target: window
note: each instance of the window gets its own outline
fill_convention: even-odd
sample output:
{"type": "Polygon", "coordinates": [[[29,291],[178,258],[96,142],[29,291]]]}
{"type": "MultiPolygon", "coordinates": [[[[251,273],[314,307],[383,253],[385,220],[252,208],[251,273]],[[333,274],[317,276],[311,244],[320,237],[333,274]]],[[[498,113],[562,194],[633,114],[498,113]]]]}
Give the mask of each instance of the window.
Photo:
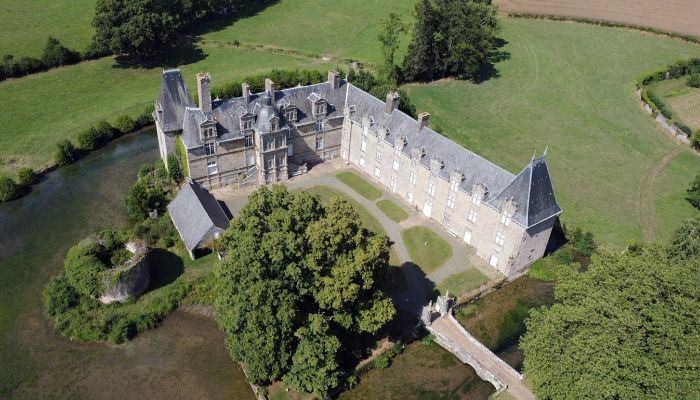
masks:
{"type": "Polygon", "coordinates": [[[253,139],[253,135],[251,134],[247,134],[249,135],[245,135],[244,140],[245,147],[248,148],[253,147],[254,144],[253,139]]]}
{"type": "Polygon", "coordinates": [[[322,149],[323,147],[323,137],[321,136],[317,136],[316,139],[316,149],[322,149]]]}
{"type": "Polygon", "coordinates": [[[459,185],[459,181],[455,180],[452,180],[451,183],[450,187],[450,191],[456,192],[458,189],[459,185]]]}
{"type": "Polygon", "coordinates": [[[412,204],[413,202],[413,194],[411,192],[407,192],[406,198],[409,204],[412,204]]]}
{"type": "Polygon", "coordinates": [[[452,218],[450,214],[446,213],[443,216],[443,224],[448,227],[451,227],[452,222],[452,218]]]}
{"type": "Polygon", "coordinates": [[[215,143],[206,143],[205,145],[205,149],[206,155],[211,155],[215,154],[215,143]]]}
{"type": "Polygon", "coordinates": [[[415,171],[411,171],[409,179],[410,184],[415,185],[416,181],[416,177],[417,175],[415,171]]]}
{"type": "Polygon", "coordinates": [[[400,146],[397,144],[395,144],[394,148],[394,152],[396,156],[399,156],[401,152],[401,146],[400,146]]]}
{"type": "Polygon", "coordinates": [[[213,175],[218,173],[218,167],[216,162],[214,161],[212,162],[208,162],[207,165],[207,169],[208,175],[213,175]]]}
{"type": "Polygon", "coordinates": [[[435,182],[432,180],[431,180],[428,185],[427,192],[430,196],[434,196],[435,190],[435,182]]]}
{"type": "Polygon", "coordinates": [[[264,148],[266,151],[269,150],[273,150],[275,147],[275,142],[274,138],[272,138],[266,137],[268,138],[263,138],[264,148]]]}
{"type": "Polygon", "coordinates": [[[365,161],[364,157],[360,157],[359,162],[360,166],[364,167],[365,165],[365,161]]]}
{"type": "Polygon", "coordinates": [[[453,192],[452,192],[448,195],[447,204],[448,208],[453,209],[455,206],[455,197],[453,192]]]}
{"type": "Polygon", "coordinates": [[[375,177],[379,178],[381,176],[381,172],[379,167],[375,167],[374,173],[375,177]]]}
{"type": "Polygon", "coordinates": [[[479,206],[481,202],[481,196],[476,194],[474,196],[473,194],[472,201],[474,205],[479,206]]]}
{"type": "Polygon", "coordinates": [[[366,151],[367,145],[367,144],[366,140],[362,140],[361,143],[361,151],[364,152],[366,151]]]}
{"type": "Polygon", "coordinates": [[[376,161],[379,163],[381,163],[383,158],[383,153],[381,151],[377,151],[376,156],[376,161]]]}
{"type": "Polygon", "coordinates": [[[278,121],[277,120],[273,120],[272,122],[271,120],[271,131],[277,131],[279,127],[278,125],[278,121]]]}
{"type": "Polygon", "coordinates": [[[394,171],[398,171],[399,169],[399,162],[398,160],[394,160],[393,162],[393,166],[392,167],[394,171]]]}
{"type": "Polygon", "coordinates": [[[317,121],[316,124],[316,128],[317,132],[322,132],[324,129],[324,121],[317,121]]]}
{"type": "Polygon", "coordinates": [[[249,130],[253,128],[253,119],[244,119],[246,120],[242,120],[242,129],[245,130],[249,130]]]}
{"type": "Polygon", "coordinates": [[[271,169],[275,167],[275,161],[274,159],[270,159],[269,161],[268,159],[268,169],[271,169]]]}
{"type": "Polygon", "coordinates": [[[501,217],[501,223],[506,226],[509,226],[510,221],[512,216],[509,214],[505,212],[504,212],[501,217]]]}
{"type": "Polygon", "coordinates": [[[504,244],[505,239],[505,235],[503,233],[499,232],[497,232],[495,241],[498,246],[502,247],[504,244]]]}
{"type": "Polygon", "coordinates": [[[494,267],[496,267],[498,263],[499,260],[497,255],[496,254],[492,254],[490,258],[489,264],[494,267]]]}
{"type": "Polygon", "coordinates": [[[395,192],[396,186],[396,177],[394,176],[393,175],[390,179],[390,186],[392,190],[392,192],[395,192]]]}
{"type": "Polygon", "coordinates": [[[476,211],[472,209],[471,211],[470,209],[468,216],[468,220],[473,223],[477,222],[476,221],[476,215],[477,217],[476,211]]]}
{"type": "Polygon", "coordinates": [[[315,113],[317,116],[324,115],[325,115],[326,111],[326,107],[324,103],[320,103],[315,105],[315,113]]]}
{"type": "Polygon", "coordinates": [[[293,110],[288,110],[285,115],[285,118],[289,121],[294,122],[296,121],[297,113],[295,109],[291,109],[293,110]]]}
{"type": "Polygon", "coordinates": [[[471,242],[472,235],[472,231],[469,229],[468,228],[465,232],[464,237],[463,239],[465,243],[470,244],[471,242]]]}

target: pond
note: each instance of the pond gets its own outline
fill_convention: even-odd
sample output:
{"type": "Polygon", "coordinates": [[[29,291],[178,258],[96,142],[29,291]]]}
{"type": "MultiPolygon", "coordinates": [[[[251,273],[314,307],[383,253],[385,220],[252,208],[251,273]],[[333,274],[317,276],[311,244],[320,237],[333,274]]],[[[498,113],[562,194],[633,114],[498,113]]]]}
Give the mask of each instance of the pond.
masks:
{"type": "Polygon", "coordinates": [[[50,173],[24,198],[0,205],[0,361],[0,398],[113,398],[117,394],[124,398],[144,397],[149,398],[254,398],[239,366],[231,360],[224,346],[224,336],[213,321],[179,311],[165,319],[162,327],[142,335],[127,345],[118,346],[101,343],[78,343],[56,336],[43,314],[41,291],[52,275],[58,271],[68,248],[90,232],[108,228],[127,228],[129,224],[124,210],[123,199],[142,164],[154,162],[158,157],[157,142],[154,131],[145,131],[120,138],[72,165],[50,173]]]}

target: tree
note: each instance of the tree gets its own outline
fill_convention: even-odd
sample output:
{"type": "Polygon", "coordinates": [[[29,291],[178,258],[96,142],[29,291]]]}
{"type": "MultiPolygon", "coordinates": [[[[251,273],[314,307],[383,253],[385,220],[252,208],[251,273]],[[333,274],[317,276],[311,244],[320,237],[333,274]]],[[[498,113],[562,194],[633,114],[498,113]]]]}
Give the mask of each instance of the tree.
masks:
{"type": "Polygon", "coordinates": [[[37,183],[39,177],[33,169],[24,167],[19,169],[17,173],[18,177],[18,185],[25,186],[32,185],[37,183]]]}
{"type": "Polygon", "coordinates": [[[687,190],[687,195],[686,200],[697,209],[700,210],[700,173],[695,178],[691,185],[687,190]]]}
{"type": "Polygon", "coordinates": [[[119,133],[124,134],[132,132],[137,126],[136,122],[129,116],[125,114],[121,114],[115,119],[114,123],[114,127],[119,133]]]}
{"type": "Polygon", "coordinates": [[[491,54],[496,42],[496,35],[500,30],[495,8],[489,0],[446,0],[438,1],[424,0],[416,4],[416,24],[404,63],[405,78],[411,81],[427,81],[446,77],[473,78],[489,64],[491,54]]]}
{"type": "Polygon", "coordinates": [[[637,253],[618,254],[606,253],[595,255],[588,271],[561,280],[555,291],[555,304],[550,307],[533,310],[527,323],[527,330],[520,343],[525,355],[524,369],[538,398],[549,399],[598,399],[695,398],[700,396],[700,385],[697,377],[700,355],[700,290],[697,281],[700,276],[700,262],[697,257],[685,260],[669,258],[665,249],[658,245],[643,248],[637,253]]]}
{"type": "Polygon", "coordinates": [[[9,201],[17,198],[19,194],[19,187],[13,179],[4,175],[0,175],[0,202],[9,201]]]}
{"type": "Polygon", "coordinates": [[[168,174],[171,180],[177,183],[181,183],[184,178],[184,173],[183,175],[182,167],[178,158],[175,154],[169,154],[167,158],[167,164],[168,174]]]}
{"type": "Polygon", "coordinates": [[[45,65],[50,67],[68,65],[76,63],[80,60],[80,53],[63,46],[59,40],[49,35],[42,56],[42,60],[45,65]]]}
{"type": "Polygon", "coordinates": [[[405,32],[405,27],[398,14],[391,12],[388,19],[380,21],[380,30],[378,36],[379,41],[384,60],[382,67],[383,76],[388,81],[397,84],[398,76],[397,66],[395,62],[395,54],[398,48],[399,42],[399,36],[405,32]]]}
{"type": "Polygon", "coordinates": [[[94,250],[96,246],[86,245],[81,243],[70,249],[64,263],[64,270],[67,281],[80,295],[93,298],[97,297],[102,292],[102,283],[100,279],[100,273],[106,269],[105,265],[99,258],[94,250]]]}
{"type": "Polygon", "coordinates": [[[227,347],[235,359],[246,364],[250,381],[264,384],[281,378],[297,389],[312,392],[322,397],[339,384],[340,377],[345,375],[339,361],[353,356],[348,351],[350,341],[376,332],[393,319],[395,311],[391,302],[378,288],[378,280],[388,268],[388,240],[364,229],[357,214],[346,201],[336,200],[324,207],[318,198],[307,193],[291,194],[282,185],[271,188],[262,187],[253,193],[221,239],[227,255],[215,272],[220,283],[215,303],[219,325],[227,335],[227,347]]]}
{"type": "Polygon", "coordinates": [[[692,218],[683,222],[679,228],[674,231],[669,245],[668,252],[670,259],[690,260],[700,258],[700,218],[692,218]]]}
{"type": "Polygon", "coordinates": [[[165,203],[165,194],[161,186],[157,184],[150,186],[143,180],[139,178],[129,190],[125,199],[125,204],[128,215],[133,220],[138,221],[146,219],[151,211],[156,210],[162,211],[165,203]]]}
{"type": "Polygon", "coordinates": [[[57,149],[55,157],[56,162],[59,166],[63,166],[68,165],[76,161],[78,157],[78,153],[76,147],[67,139],[57,143],[57,149]]]}

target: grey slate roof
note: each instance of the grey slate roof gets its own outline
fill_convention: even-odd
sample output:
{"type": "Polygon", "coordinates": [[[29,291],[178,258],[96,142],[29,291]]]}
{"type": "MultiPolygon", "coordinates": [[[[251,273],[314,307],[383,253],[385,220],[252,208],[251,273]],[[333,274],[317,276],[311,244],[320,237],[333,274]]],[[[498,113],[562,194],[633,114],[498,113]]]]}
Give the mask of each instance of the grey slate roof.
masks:
{"type": "Polygon", "coordinates": [[[545,157],[534,158],[507,187],[487,203],[498,208],[511,197],[518,207],[513,219],[521,225],[527,228],[531,227],[547,219],[560,214],[562,211],[556,201],[545,157]]]}
{"type": "Polygon", "coordinates": [[[223,230],[229,227],[229,220],[216,199],[205,189],[197,183],[188,181],[180,190],[176,196],[167,207],[173,221],[184,242],[187,249],[191,251],[197,248],[212,228],[217,227],[223,230]]]}
{"type": "Polygon", "coordinates": [[[161,84],[160,93],[156,106],[156,112],[162,129],[167,132],[182,129],[183,123],[183,116],[185,111],[185,107],[193,107],[194,103],[184,81],[179,69],[164,70],[161,84]]]}

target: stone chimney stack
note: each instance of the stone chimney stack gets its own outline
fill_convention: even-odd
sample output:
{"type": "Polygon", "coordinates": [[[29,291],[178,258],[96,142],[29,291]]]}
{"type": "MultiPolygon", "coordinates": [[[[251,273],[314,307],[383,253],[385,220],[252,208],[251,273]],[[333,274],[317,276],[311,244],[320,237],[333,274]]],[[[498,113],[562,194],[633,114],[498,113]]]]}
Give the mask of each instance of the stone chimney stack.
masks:
{"type": "Polygon", "coordinates": [[[340,86],[340,76],[338,72],[337,71],[331,70],[332,71],[328,71],[328,80],[331,84],[332,82],[333,89],[338,89],[340,86]]]}
{"type": "Polygon", "coordinates": [[[274,82],[271,79],[267,78],[265,80],[265,92],[271,96],[273,104],[275,101],[275,86],[274,82]]]}
{"type": "Polygon", "coordinates": [[[385,113],[387,114],[391,114],[393,110],[398,108],[400,101],[400,97],[397,91],[390,91],[387,95],[386,100],[385,113]]]}
{"type": "Polygon", "coordinates": [[[417,126],[418,132],[419,134],[423,128],[428,126],[430,114],[426,112],[421,112],[423,113],[418,114],[418,122],[417,126]]]}
{"type": "Polygon", "coordinates": [[[197,86],[198,90],[199,106],[202,111],[208,112],[212,111],[211,88],[211,78],[209,73],[197,73],[197,86]]]}
{"type": "Polygon", "coordinates": [[[244,99],[246,105],[248,105],[250,102],[250,89],[248,84],[246,83],[242,83],[241,88],[242,86],[242,96],[244,99]]]}

